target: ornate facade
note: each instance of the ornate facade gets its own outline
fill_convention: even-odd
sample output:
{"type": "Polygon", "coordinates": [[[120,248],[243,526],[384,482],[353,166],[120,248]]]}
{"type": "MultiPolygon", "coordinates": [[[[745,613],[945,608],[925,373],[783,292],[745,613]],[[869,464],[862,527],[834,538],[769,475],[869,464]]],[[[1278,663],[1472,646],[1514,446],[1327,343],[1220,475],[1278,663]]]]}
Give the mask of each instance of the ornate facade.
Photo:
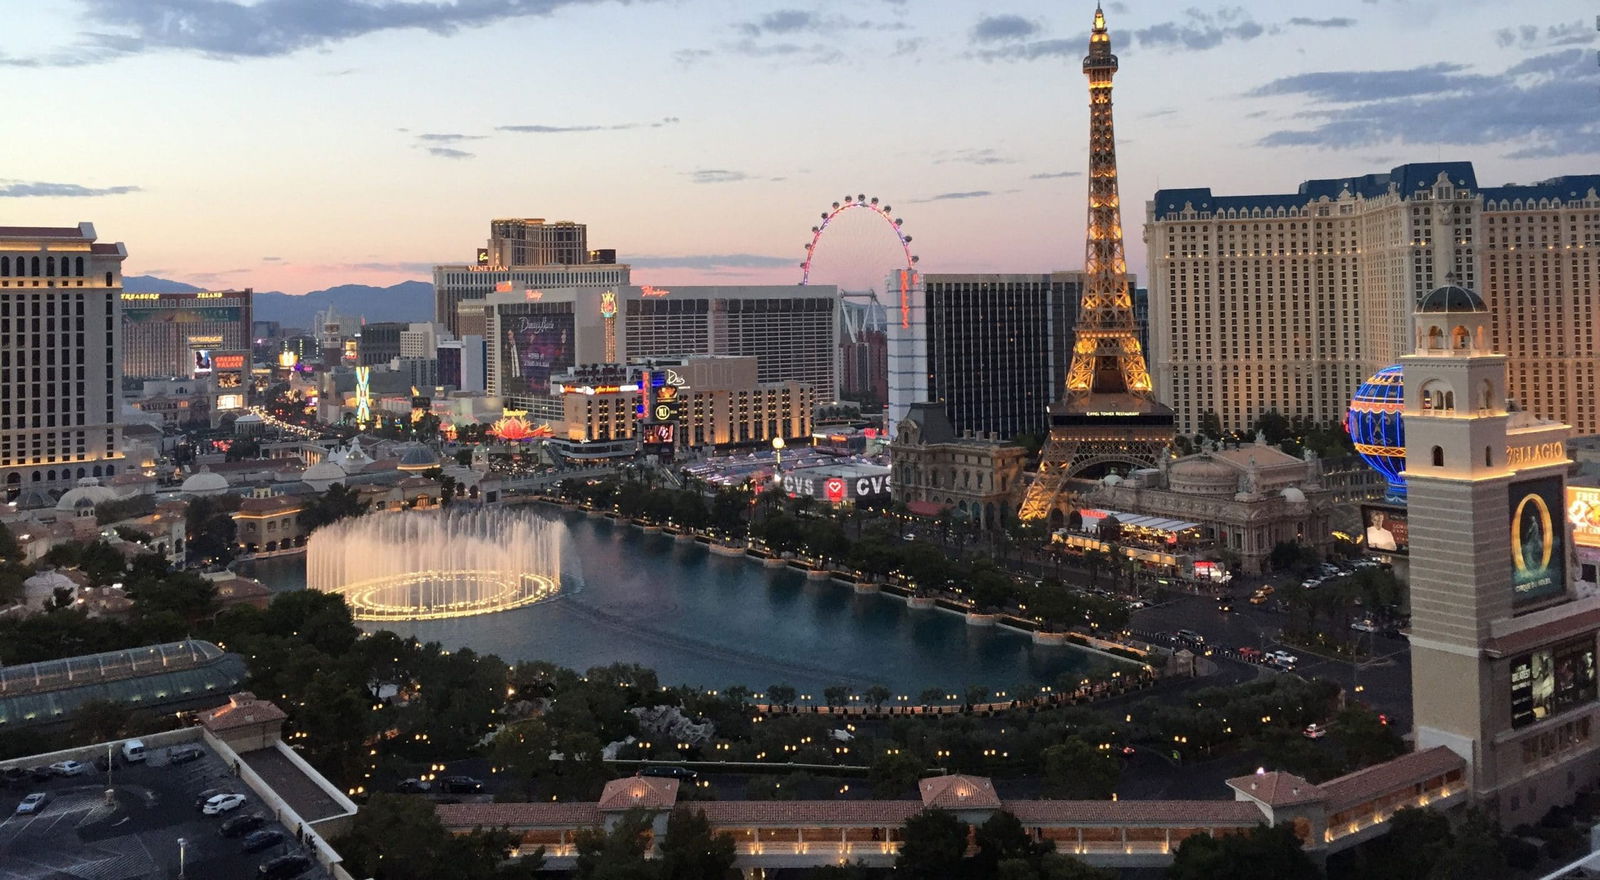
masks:
{"type": "Polygon", "coordinates": [[[1085,505],[1121,512],[1197,523],[1214,541],[1217,548],[1237,556],[1243,572],[1264,573],[1275,544],[1295,541],[1325,554],[1331,544],[1329,514],[1336,501],[1334,491],[1324,486],[1320,461],[1310,452],[1304,460],[1284,453],[1258,437],[1254,444],[1214,449],[1178,459],[1159,458],[1158,467],[1136,470],[1126,478],[1106,476],[1098,487],[1079,499],[1085,505]]]}
{"type": "Polygon", "coordinates": [[[955,432],[940,403],[930,402],[912,405],[907,416],[900,421],[890,449],[893,464],[892,481],[894,499],[906,504],[914,513],[929,515],[948,509],[983,528],[999,528],[1009,521],[1025,468],[1026,450],[990,435],[955,432]]]}

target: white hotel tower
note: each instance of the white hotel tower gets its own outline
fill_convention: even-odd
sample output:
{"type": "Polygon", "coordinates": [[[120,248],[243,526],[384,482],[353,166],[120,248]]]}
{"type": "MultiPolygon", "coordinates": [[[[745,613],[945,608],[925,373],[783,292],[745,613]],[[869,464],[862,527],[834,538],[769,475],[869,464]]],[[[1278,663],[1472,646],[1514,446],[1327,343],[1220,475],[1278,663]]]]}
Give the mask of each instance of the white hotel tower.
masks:
{"type": "Polygon", "coordinates": [[[93,224],[81,223],[76,227],[0,227],[0,481],[7,503],[33,490],[51,498],[86,477],[111,477],[119,471],[123,461],[121,433],[117,420],[121,404],[119,352],[121,267],[127,251],[122,243],[97,243],[93,224]]]}

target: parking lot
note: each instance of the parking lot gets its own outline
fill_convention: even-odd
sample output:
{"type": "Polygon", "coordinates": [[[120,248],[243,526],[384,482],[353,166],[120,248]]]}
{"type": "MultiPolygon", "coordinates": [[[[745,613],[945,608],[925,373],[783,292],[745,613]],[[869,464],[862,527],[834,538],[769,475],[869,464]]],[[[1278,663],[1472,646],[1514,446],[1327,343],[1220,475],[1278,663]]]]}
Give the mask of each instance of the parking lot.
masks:
{"type": "MultiPolygon", "coordinates": [[[[205,749],[200,759],[180,764],[168,763],[168,749],[154,749],[145,762],[115,766],[109,773],[90,764],[80,775],[14,782],[0,789],[0,880],[145,880],[178,876],[181,838],[185,873],[188,878],[254,878],[261,863],[289,851],[298,851],[295,829],[281,829],[272,814],[216,755],[205,749]],[[258,853],[244,853],[239,839],[223,837],[219,830],[224,819],[259,812],[269,821],[265,827],[284,830],[284,842],[258,853]],[[204,816],[196,803],[202,793],[212,789],[246,795],[241,807],[218,816],[204,816]],[[49,800],[33,814],[17,815],[16,807],[28,794],[44,792],[49,800]]],[[[328,875],[319,867],[300,875],[305,880],[320,880],[328,875]]]]}

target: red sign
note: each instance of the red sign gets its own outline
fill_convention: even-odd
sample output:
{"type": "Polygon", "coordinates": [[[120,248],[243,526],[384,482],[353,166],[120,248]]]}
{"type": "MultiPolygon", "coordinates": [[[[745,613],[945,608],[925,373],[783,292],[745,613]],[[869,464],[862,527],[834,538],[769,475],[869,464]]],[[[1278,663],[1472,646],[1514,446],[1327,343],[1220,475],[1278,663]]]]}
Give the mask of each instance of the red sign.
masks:
{"type": "Polygon", "coordinates": [[[223,370],[239,370],[244,368],[244,355],[219,355],[213,357],[213,363],[214,369],[223,370]]]}
{"type": "Polygon", "coordinates": [[[826,480],[824,485],[826,500],[832,503],[842,503],[846,497],[846,481],[840,478],[831,478],[826,480]]]}

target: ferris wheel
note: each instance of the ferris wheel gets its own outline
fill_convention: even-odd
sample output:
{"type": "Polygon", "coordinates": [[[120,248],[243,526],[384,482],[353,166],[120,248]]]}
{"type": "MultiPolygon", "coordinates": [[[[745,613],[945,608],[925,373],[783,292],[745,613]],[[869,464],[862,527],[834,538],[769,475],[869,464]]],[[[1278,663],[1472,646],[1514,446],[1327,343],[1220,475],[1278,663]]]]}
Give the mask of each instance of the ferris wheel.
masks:
{"type": "Polygon", "coordinates": [[[839,287],[844,314],[843,327],[850,339],[856,339],[865,325],[881,323],[887,315],[877,293],[892,275],[903,304],[919,258],[911,250],[912,237],[903,231],[903,219],[894,216],[891,206],[881,203],[880,198],[848,194],[821,214],[821,224],[812,227],[812,239],[807,245],[800,284],[827,283],[839,287]]]}

